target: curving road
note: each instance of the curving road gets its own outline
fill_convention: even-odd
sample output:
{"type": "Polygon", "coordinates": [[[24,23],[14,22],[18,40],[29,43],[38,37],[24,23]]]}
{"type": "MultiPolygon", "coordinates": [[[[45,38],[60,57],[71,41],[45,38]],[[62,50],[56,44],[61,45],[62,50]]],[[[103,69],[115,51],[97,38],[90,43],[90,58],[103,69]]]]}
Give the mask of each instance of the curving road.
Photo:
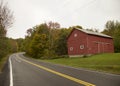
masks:
{"type": "Polygon", "coordinates": [[[10,67],[10,85],[8,86],[120,86],[120,75],[116,75],[103,73],[97,72],[81,69],[74,68],[66,66],[57,65],[49,63],[41,62],[43,61],[38,61],[33,59],[27,58],[23,56],[23,53],[17,53],[12,55],[11,55],[9,59],[10,67]]]}

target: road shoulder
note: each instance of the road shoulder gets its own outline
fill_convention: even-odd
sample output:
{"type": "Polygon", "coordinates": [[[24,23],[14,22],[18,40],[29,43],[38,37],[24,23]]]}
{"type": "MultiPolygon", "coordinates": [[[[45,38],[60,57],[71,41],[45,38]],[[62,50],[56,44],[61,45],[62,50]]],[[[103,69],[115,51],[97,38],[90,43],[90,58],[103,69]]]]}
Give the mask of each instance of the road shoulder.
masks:
{"type": "Polygon", "coordinates": [[[3,68],[1,73],[0,74],[0,86],[9,86],[9,64],[8,60],[7,60],[3,68]]]}

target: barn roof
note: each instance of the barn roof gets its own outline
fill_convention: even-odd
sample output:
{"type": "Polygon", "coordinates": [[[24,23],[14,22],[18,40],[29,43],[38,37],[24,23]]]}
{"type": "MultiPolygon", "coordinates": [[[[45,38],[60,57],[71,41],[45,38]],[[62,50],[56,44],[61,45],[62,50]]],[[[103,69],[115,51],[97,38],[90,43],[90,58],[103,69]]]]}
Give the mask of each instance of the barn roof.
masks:
{"type": "Polygon", "coordinates": [[[75,28],[73,28],[79,30],[85,33],[92,35],[100,36],[109,38],[113,38],[112,37],[101,33],[91,31],[83,29],[75,28]]]}

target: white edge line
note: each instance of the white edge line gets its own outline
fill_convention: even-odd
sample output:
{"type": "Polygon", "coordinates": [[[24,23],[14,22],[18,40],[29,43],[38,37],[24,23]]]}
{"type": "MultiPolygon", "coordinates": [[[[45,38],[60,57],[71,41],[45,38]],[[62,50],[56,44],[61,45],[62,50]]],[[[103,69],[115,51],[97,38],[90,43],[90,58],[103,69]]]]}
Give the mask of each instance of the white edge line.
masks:
{"type": "Polygon", "coordinates": [[[12,68],[11,57],[9,58],[10,70],[10,86],[13,86],[13,79],[12,68]]]}

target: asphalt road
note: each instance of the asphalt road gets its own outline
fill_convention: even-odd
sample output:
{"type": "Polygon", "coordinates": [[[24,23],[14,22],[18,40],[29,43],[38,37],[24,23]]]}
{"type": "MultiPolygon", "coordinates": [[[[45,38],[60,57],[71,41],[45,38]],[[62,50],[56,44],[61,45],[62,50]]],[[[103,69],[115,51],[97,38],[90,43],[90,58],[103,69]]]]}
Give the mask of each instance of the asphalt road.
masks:
{"type": "Polygon", "coordinates": [[[120,86],[120,75],[116,75],[103,73],[97,72],[81,69],[74,68],[66,66],[56,65],[49,63],[44,62],[35,60],[33,59],[27,58],[22,55],[22,53],[18,53],[11,55],[9,60],[10,66],[10,85],[8,86],[120,86]]]}

